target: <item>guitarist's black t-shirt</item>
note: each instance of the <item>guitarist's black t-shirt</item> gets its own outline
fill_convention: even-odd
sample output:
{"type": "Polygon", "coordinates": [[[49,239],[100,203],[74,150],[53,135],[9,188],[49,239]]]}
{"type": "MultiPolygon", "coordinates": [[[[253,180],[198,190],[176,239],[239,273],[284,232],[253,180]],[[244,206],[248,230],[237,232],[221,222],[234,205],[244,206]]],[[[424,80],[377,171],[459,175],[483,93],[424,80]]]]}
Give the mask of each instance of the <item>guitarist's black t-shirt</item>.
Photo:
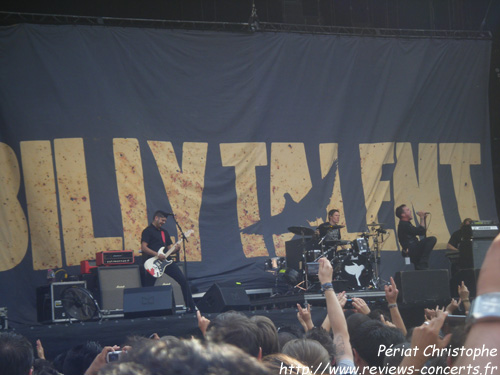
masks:
{"type": "MultiPolygon", "coordinates": [[[[157,252],[160,248],[165,246],[167,249],[172,243],[168,231],[162,228],[158,229],[154,225],[150,224],[148,227],[143,230],[141,237],[141,243],[146,242],[149,248],[157,252]],[[165,234],[165,238],[166,242],[164,244],[161,233],[163,231],[165,234]]],[[[144,253],[142,255],[144,261],[152,257],[151,255],[144,253]]]]}

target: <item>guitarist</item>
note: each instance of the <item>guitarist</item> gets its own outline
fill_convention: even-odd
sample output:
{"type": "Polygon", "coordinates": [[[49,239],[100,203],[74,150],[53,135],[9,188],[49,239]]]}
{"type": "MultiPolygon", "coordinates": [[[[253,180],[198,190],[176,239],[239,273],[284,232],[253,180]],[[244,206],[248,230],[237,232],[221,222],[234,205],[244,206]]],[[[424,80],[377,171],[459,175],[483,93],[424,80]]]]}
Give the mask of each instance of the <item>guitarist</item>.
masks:
{"type": "MultiPolygon", "coordinates": [[[[161,261],[166,257],[162,254],[158,254],[158,250],[163,247],[167,250],[174,246],[170,238],[169,232],[161,227],[166,223],[168,214],[162,211],[156,211],[154,215],[153,221],[148,227],[143,230],[141,237],[141,246],[143,262],[152,257],[158,256],[161,261]]],[[[194,313],[196,309],[192,296],[189,285],[184,275],[175,262],[165,268],[165,273],[174,279],[180,285],[186,305],[188,313],[194,313]]],[[[153,286],[157,279],[151,275],[146,270],[143,282],[143,287],[153,286]]],[[[180,250],[180,244],[177,244],[174,253],[180,250]]]]}

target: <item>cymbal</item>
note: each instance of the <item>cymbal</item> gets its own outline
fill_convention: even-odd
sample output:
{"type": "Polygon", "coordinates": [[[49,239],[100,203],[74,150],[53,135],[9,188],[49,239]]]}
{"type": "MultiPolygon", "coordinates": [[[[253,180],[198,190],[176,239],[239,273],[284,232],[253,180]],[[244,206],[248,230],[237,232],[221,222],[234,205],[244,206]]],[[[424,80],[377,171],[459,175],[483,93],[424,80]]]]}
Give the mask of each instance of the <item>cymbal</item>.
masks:
{"type": "Polygon", "coordinates": [[[288,230],[293,233],[298,235],[305,236],[311,236],[315,233],[313,229],[308,227],[298,226],[292,226],[287,228],[289,229],[288,230]]]}
{"type": "Polygon", "coordinates": [[[383,223],[378,223],[372,222],[371,224],[367,224],[368,228],[369,227],[381,226],[385,224],[383,223]]]}

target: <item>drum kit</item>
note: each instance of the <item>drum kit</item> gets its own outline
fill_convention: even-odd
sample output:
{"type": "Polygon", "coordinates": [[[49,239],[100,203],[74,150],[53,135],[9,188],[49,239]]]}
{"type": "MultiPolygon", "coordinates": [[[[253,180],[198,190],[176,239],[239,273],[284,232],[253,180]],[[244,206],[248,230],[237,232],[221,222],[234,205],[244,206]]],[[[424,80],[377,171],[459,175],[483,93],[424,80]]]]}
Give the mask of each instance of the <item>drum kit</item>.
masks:
{"type": "MultiPolygon", "coordinates": [[[[308,291],[319,286],[319,281],[317,277],[319,266],[319,259],[325,257],[331,262],[334,272],[333,281],[343,282],[346,290],[354,291],[381,288],[381,281],[379,277],[380,246],[383,241],[383,235],[387,232],[382,228],[382,224],[373,223],[368,225],[368,231],[360,234],[354,241],[338,240],[326,240],[326,235],[321,238],[313,228],[298,226],[294,226],[287,228],[290,232],[302,237],[302,276],[298,271],[291,281],[299,283],[295,287],[303,291],[308,291]]],[[[276,276],[285,275],[291,270],[287,268],[285,257],[269,258],[266,262],[266,270],[275,272],[276,276]]],[[[326,231],[344,228],[344,225],[328,225],[326,231]]]]}

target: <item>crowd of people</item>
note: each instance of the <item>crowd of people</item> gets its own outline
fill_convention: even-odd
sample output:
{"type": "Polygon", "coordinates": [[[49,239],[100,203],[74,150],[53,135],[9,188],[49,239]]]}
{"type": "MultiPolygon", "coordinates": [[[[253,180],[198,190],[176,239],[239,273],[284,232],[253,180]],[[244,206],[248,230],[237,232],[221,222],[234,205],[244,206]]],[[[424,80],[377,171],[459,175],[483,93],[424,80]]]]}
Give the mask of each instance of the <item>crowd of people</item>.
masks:
{"type": "Polygon", "coordinates": [[[231,311],[220,314],[210,320],[197,311],[200,338],[182,338],[170,336],[132,337],[120,347],[101,347],[98,343],[88,342],[73,348],[48,361],[44,357],[43,345],[38,340],[35,349],[25,337],[9,331],[0,333],[0,374],[7,375],[49,374],[79,375],[180,374],[398,374],[500,374],[500,361],[497,350],[500,345],[500,275],[497,270],[500,259],[500,235],[492,244],[487,254],[478,282],[476,300],[485,302],[471,305],[466,284],[457,285],[460,300],[453,300],[447,307],[422,310],[426,320],[423,325],[406,328],[397,304],[398,290],[393,279],[385,288],[387,310],[371,311],[363,299],[353,298],[353,310],[345,310],[346,294],[335,292],[332,283],[333,270],[330,261],[321,258],[318,276],[325,296],[327,311],[324,321],[317,326],[312,322],[310,306],[297,306],[297,327],[278,327],[266,316],[248,316],[240,312],[231,311]],[[451,327],[449,318],[459,307],[471,316],[466,323],[451,327]]]}

